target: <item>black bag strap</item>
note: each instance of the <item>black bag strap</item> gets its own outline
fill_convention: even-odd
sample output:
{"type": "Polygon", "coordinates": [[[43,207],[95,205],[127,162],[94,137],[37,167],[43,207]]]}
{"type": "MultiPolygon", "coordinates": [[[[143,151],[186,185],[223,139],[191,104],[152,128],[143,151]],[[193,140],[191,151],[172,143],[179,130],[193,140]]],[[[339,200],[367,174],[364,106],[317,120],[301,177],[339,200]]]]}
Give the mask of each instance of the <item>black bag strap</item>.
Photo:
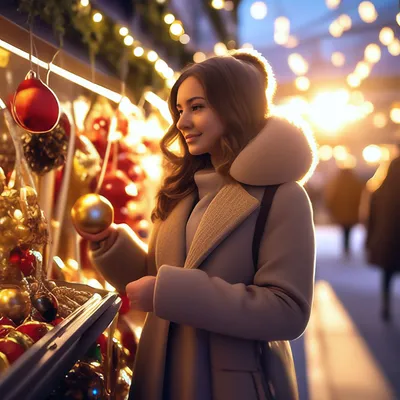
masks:
{"type": "Polygon", "coordinates": [[[261,203],[260,207],[260,211],[256,222],[252,248],[253,260],[255,270],[257,270],[258,258],[260,244],[265,228],[271,207],[275,194],[280,185],[279,184],[273,185],[266,186],[264,194],[261,203]]]}

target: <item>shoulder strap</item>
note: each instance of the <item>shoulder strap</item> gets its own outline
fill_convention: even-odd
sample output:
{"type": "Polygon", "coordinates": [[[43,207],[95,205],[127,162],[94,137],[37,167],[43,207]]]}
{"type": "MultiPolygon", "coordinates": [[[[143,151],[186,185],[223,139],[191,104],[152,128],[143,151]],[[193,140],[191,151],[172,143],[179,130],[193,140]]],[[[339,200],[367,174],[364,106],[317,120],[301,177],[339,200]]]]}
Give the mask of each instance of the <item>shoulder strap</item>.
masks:
{"type": "Polygon", "coordinates": [[[252,250],[254,267],[257,271],[258,257],[260,244],[265,228],[273,200],[276,192],[280,185],[274,185],[266,186],[264,194],[261,203],[260,207],[260,211],[256,222],[254,235],[253,238],[253,243],[252,250]]]}

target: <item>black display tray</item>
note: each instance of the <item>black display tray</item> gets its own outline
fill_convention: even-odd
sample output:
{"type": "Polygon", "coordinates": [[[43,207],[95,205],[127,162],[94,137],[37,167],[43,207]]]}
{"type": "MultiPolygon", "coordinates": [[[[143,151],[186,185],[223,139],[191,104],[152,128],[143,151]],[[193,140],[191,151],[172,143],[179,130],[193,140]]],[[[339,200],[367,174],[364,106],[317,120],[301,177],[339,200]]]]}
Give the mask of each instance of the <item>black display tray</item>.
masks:
{"type": "Polygon", "coordinates": [[[18,359],[0,378],[0,400],[41,400],[45,399],[80,357],[82,357],[99,336],[110,324],[118,312],[121,302],[117,294],[97,290],[81,284],[73,284],[65,282],[57,282],[61,286],[67,286],[96,293],[85,303],[37,342],[18,359]]]}

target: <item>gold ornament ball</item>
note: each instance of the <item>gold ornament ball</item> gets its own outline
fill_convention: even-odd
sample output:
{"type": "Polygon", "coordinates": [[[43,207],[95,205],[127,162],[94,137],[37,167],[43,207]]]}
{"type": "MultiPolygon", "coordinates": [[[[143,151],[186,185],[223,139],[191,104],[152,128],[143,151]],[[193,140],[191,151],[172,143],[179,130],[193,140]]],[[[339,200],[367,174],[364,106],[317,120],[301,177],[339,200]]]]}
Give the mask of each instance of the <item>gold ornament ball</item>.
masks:
{"type": "Polygon", "coordinates": [[[30,313],[31,309],[31,304],[30,299],[28,293],[17,288],[10,288],[8,289],[4,289],[0,291],[0,314],[5,317],[9,318],[18,325],[22,323],[27,317],[30,313]]]}
{"type": "Polygon", "coordinates": [[[71,216],[75,226],[83,232],[91,234],[97,234],[107,229],[112,224],[114,217],[114,210],[112,204],[104,197],[94,193],[81,196],[75,203],[71,211],[71,216]]]}

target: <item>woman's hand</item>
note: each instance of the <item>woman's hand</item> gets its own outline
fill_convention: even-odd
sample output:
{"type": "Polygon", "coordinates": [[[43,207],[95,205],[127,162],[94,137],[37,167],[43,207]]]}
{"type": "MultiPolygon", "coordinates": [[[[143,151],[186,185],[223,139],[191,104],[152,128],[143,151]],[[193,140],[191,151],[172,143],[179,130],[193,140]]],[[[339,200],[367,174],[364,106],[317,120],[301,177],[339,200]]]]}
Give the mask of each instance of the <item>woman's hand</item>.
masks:
{"type": "Polygon", "coordinates": [[[78,228],[74,225],[75,229],[80,236],[85,239],[92,242],[98,242],[107,239],[107,237],[109,237],[111,233],[117,229],[117,224],[113,223],[108,227],[108,228],[101,232],[97,234],[91,234],[83,231],[78,228]]]}
{"type": "Polygon", "coordinates": [[[152,276],[146,276],[130,283],[126,287],[126,293],[130,301],[131,307],[133,309],[145,312],[153,312],[153,302],[155,286],[156,281],[156,277],[152,276]]]}

